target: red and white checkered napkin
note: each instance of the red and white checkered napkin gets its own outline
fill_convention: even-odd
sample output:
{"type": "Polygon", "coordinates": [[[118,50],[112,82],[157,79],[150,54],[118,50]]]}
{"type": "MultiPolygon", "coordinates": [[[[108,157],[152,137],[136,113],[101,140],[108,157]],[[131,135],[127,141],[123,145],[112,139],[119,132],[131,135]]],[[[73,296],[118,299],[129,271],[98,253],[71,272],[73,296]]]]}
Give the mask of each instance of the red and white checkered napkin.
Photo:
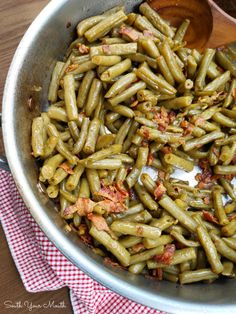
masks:
{"type": "Polygon", "coordinates": [[[116,314],[120,313],[125,314],[159,314],[164,313],[154,310],[131,301],[110,291],[89,277],[76,267],[60,253],[56,247],[50,242],[38,226],[25,206],[18,192],[11,174],[0,169],[0,218],[12,255],[25,287],[27,291],[32,292],[55,290],[67,286],[70,288],[70,293],[72,305],[75,313],[82,314],[88,313],[97,314],[116,314]]]}

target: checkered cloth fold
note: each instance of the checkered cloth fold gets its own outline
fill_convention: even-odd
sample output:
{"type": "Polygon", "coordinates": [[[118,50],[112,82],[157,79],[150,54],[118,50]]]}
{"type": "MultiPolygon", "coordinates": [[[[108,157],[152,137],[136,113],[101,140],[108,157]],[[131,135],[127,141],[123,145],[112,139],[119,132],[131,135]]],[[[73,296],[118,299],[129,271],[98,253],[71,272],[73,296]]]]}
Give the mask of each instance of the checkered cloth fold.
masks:
{"type": "Polygon", "coordinates": [[[20,196],[10,173],[0,170],[0,218],[11,252],[13,258],[24,285],[27,291],[32,292],[55,290],[67,286],[69,287],[71,300],[74,312],[80,314],[90,313],[95,314],[116,314],[120,313],[125,314],[163,314],[165,313],[154,310],[131,301],[107,289],[89,277],[76,267],[60,253],[56,247],[49,241],[33,219],[20,196]]]}

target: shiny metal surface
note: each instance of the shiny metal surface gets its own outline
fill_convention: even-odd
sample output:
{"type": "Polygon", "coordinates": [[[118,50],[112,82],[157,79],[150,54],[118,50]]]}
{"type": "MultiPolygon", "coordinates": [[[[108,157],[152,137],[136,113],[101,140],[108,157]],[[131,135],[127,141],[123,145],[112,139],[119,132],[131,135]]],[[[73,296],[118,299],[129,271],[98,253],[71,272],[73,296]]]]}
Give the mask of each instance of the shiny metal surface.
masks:
{"type": "MultiPolygon", "coordinates": [[[[236,313],[236,280],[220,281],[210,285],[197,284],[182,286],[167,282],[159,282],[147,279],[141,276],[135,276],[124,271],[115,269],[104,265],[101,258],[80,242],[77,236],[64,230],[65,223],[59,216],[54,205],[38,188],[37,181],[38,173],[37,166],[30,153],[30,131],[32,118],[36,116],[40,110],[47,109],[47,93],[49,80],[55,60],[62,57],[65,52],[67,46],[72,39],[75,25],[81,19],[112,7],[121,2],[116,0],[52,0],[47,7],[43,10],[30,27],[19,45],[10,68],[5,88],[3,104],[3,129],[5,148],[11,170],[19,190],[32,215],[47,236],[69,260],[90,276],[112,290],[128,298],[151,307],[173,313],[236,313]],[[32,97],[34,106],[30,108],[27,104],[28,97],[32,97]],[[42,86],[41,92],[36,92],[33,86],[42,86]],[[71,23],[71,27],[67,28],[69,22],[71,23]]],[[[141,1],[128,0],[124,3],[129,11],[138,5],[141,1]]]]}

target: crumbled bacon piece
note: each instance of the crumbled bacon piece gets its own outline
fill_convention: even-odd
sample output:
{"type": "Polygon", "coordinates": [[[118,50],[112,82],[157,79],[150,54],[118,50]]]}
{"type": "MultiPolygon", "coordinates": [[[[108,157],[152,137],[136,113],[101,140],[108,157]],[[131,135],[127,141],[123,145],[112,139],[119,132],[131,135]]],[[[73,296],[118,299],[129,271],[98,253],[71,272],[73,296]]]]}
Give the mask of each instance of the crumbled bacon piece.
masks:
{"type": "Polygon", "coordinates": [[[218,149],[213,145],[211,148],[211,150],[216,157],[219,157],[220,156],[220,152],[219,149],[218,149]]]}
{"type": "Polygon", "coordinates": [[[229,221],[235,220],[236,218],[236,214],[233,215],[229,217],[229,221]]]}
{"type": "Polygon", "coordinates": [[[64,210],[64,215],[67,215],[65,216],[72,214],[76,212],[80,215],[78,216],[86,216],[87,214],[92,212],[94,207],[97,204],[88,198],[78,198],[75,204],[68,207],[64,210]]]}
{"type": "Polygon", "coordinates": [[[103,216],[91,213],[90,212],[87,216],[88,219],[92,221],[93,225],[100,231],[108,231],[106,232],[110,233],[110,228],[108,226],[106,221],[103,216]]]}
{"type": "Polygon", "coordinates": [[[143,33],[144,36],[147,37],[154,38],[152,31],[148,30],[144,30],[143,33]]]}
{"type": "Polygon", "coordinates": [[[138,253],[144,249],[144,247],[143,243],[139,243],[133,246],[132,247],[132,252],[134,253],[138,253]]]}
{"type": "Polygon", "coordinates": [[[73,64],[71,65],[70,65],[66,68],[65,73],[67,73],[73,71],[78,68],[79,65],[77,64],[73,64]]]}
{"type": "Polygon", "coordinates": [[[148,166],[151,166],[153,162],[154,158],[153,154],[149,154],[148,156],[147,163],[148,166]]]}
{"type": "Polygon", "coordinates": [[[194,122],[195,126],[203,126],[205,124],[205,120],[201,117],[198,117],[194,122]]]}
{"type": "Polygon", "coordinates": [[[158,269],[154,269],[152,273],[155,278],[160,281],[163,280],[163,272],[162,268],[156,268],[158,269]]]}
{"type": "Polygon", "coordinates": [[[127,191],[126,190],[121,188],[118,184],[116,184],[114,185],[107,186],[103,185],[100,190],[101,191],[96,192],[95,195],[101,196],[114,202],[118,202],[123,203],[128,196],[129,196],[127,191]]]}
{"type": "Polygon", "coordinates": [[[162,263],[166,265],[170,265],[172,261],[175,251],[175,245],[173,244],[167,244],[165,247],[164,252],[161,254],[155,256],[154,259],[158,262],[162,263]]]}
{"type": "Polygon", "coordinates": [[[184,130],[184,135],[191,135],[193,131],[194,126],[189,122],[185,120],[183,121],[182,121],[180,125],[181,125],[181,126],[184,130]]]}
{"type": "Polygon", "coordinates": [[[138,32],[134,29],[130,27],[124,26],[126,25],[122,25],[119,31],[119,34],[127,36],[128,38],[135,42],[138,41],[138,40],[140,36],[139,32],[138,32]]]}
{"type": "Polygon", "coordinates": [[[66,172],[69,174],[74,174],[74,172],[72,168],[66,163],[66,162],[61,164],[60,163],[59,168],[61,168],[66,172]]]}
{"type": "Polygon", "coordinates": [[[210,197],[208,196],[206,197],[204,197],[203,200],[204,204],[209,205],[210,203],[210,197]]]}
{"type": "Polygon", "coordinates": [[[234,155],[234,156],[231,163],[234,165],[236,164],[236,155],[234,155]]]}
{"type": "Polygon", "coordinates": [[[166,191],[166,189],[162,182],[157,182],[156,184],[156,188],[154,190],[154,194],[155,200],[160,200],[163,195],[166,191]]]}
{"type": "Polygon", "coordinates": [[[149,130],[145,127],[141,127],[141,129],[143,132],[142,133],[145,138],[148,139],[150,138],[150,134],[149,130]]]}
{"type": "Polygon", "coordinates": [[[167,146],[164,146],[160,149],[163,154],[168,154],[172,153],[172,148],[170,146],[166,145],[167,146]]]}
{"type": "Polygon", "coordinates": [[[89,47],[83,44],[79,43],[78,42],[77,47],[78,51],[82,54],[88,54],[89,52],[89,47]]]}
{"type": "Polygon", "coordinates": [[[103,260],[105,264],[110,265],[117,268],[122,269],[123,269],[125,268],[121,266],[121,265],[114,261],[109,257],[105,257],[103,260]]]}
{"type": "Polygon", "coordinates": [[[234,88],[232,92],[232,95],[235,100],[236,98],[236,88],[234,88]]]}
{"type": "Polygon", "coordinates": [[[109,54],[110,52],[110,46],[108,45],[102,45],[102,49],[104,53],[105,54],[109,54]]]}
{"type": "Polygon", "coordinates": [[[166,173],[164,171],[160,170],[158,170],[158,176],[160,180],[164,180],[166,175],[166,173]]]}
{"type": "Polygon", "coordinates": [[[207,221],[212,222],[218,224],[218,221],[214,215],[210,212],[204,210],[202,212],[203,214],[203,218],[207,221]]]}
{"type": "Polygon", "coordinates": [[[100,206],[108,213],[113,212],[113,213],[117,213],[122,212],[128,208],[122,203],[116,202],[115,202],[107,199],[102,201],[101,201],[97,203],[100,206]]]}
{"type": "Polygon", "coordinates": [[[140,225],[137,229],[137,235],[138,235],[142,236],[143,234],[143,227],[141,226],[140,225]]]}
{"type": "Polygon", "coordinates": [[[153,122],[154,122],[158,124],[158,130],[161,130],[159,131],[164,132],[169,124],[173,121],[173,112],[168,113],[166,109],[163,107],[161,107],[160,112],[156,112],[153,119],[152,118],[153,122]]]}

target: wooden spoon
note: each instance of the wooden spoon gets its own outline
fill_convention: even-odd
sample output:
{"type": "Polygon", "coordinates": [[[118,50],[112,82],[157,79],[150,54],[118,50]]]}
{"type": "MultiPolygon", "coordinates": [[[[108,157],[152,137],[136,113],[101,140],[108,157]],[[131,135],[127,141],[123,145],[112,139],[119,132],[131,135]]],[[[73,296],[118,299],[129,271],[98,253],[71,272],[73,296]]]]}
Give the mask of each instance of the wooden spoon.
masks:
{"type": "Polygon", "coordinates": [[[232,42],[236,42],[236,19],[226,13],[212,0],[148,0],[149,5],[154,9],[163,17],[170,21],[172,25],[178,27],[182,21],[186,18],[190,19],[191,22],[185,38],[188,44],[187,46],[191,48],[198,48],[200,51],[207,47],[216,47],[223,46],[232,42]]]}

